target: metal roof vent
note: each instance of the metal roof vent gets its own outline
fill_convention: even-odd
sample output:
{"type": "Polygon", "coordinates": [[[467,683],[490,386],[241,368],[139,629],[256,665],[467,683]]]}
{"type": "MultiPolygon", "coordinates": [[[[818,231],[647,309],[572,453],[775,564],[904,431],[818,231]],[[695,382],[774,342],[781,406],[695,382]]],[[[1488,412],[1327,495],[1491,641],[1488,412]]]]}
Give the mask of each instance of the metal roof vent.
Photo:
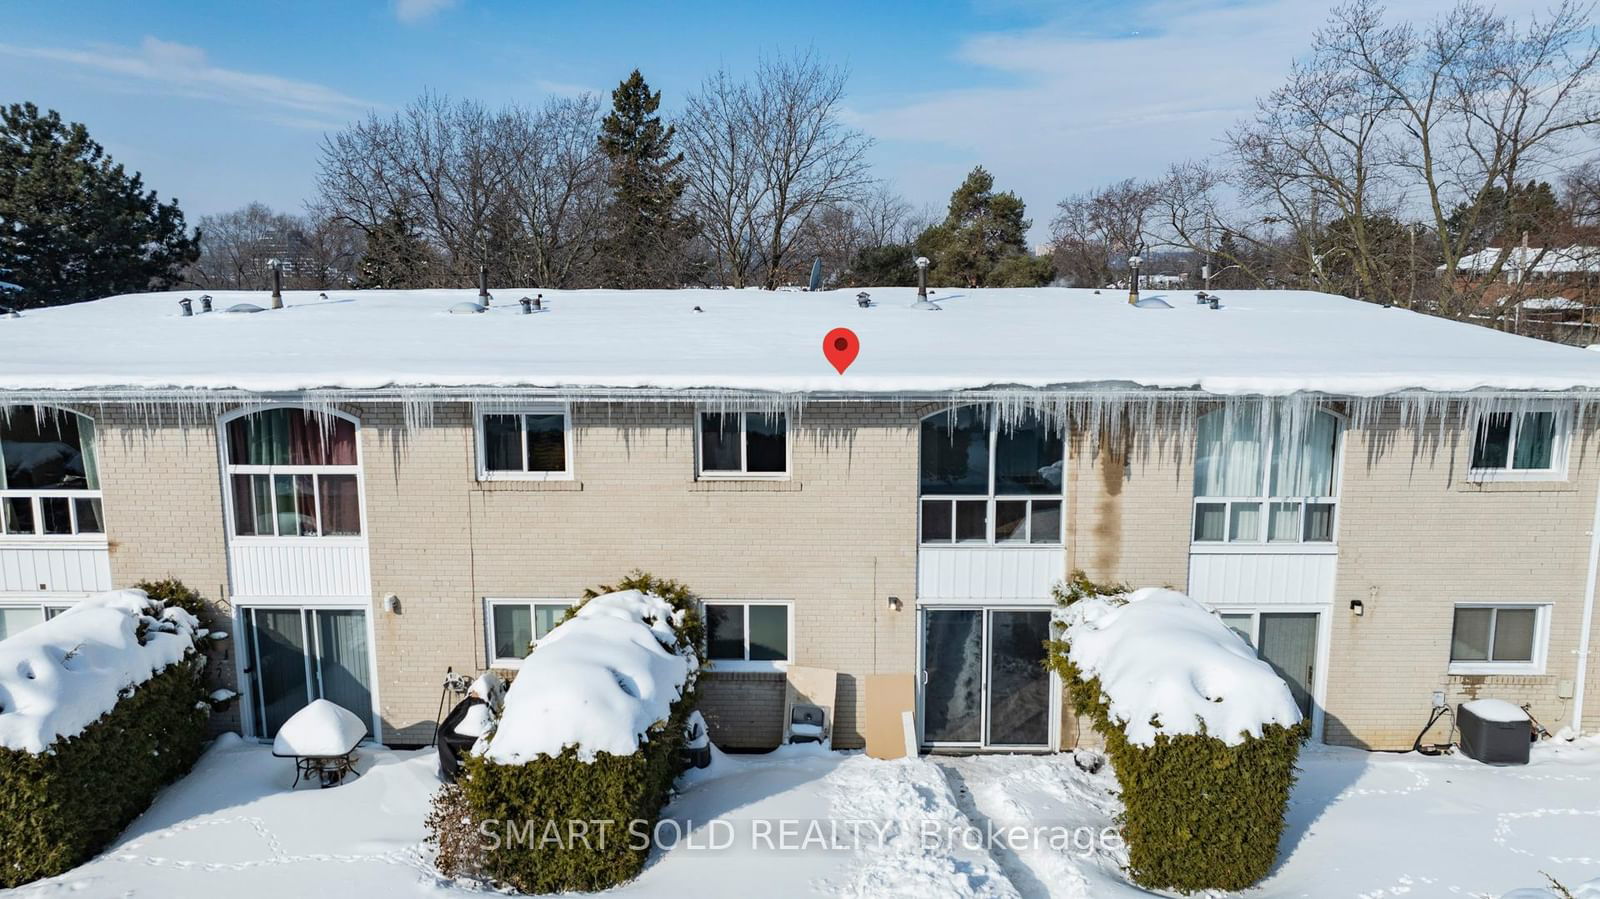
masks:
{"type": "Polygon", "coordinates": [[[463,301],[452,305],[447,311],[451,314],[476,314],[485,312],[487,307],[473,302],[463,301]]]}
{"type": "Polygon", "coordinates": [[[257,313],[266,311],[263,307],[250,303],[241,303],[230,306],[224,312],[227,314],[244,314],[257,313]]]}

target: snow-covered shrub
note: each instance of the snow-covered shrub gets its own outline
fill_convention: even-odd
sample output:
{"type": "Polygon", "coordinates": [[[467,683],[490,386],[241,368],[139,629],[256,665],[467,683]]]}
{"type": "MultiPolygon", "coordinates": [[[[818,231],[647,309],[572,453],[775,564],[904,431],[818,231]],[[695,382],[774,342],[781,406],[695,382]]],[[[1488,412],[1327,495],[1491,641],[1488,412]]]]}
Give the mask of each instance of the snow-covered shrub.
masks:
{"type": "Polygon", "coordinates": [[[1243,890],[1267,875],[1275,859],[1298,751],[1308,732],[1288,687],[1267,664],[1214,614],[1184,594],[1162,589],[1099,588],[1076,572],[1071,582],[1058,588],[1057,639],[1051,643],[1050,664],[1065,680],[1075,706],[1103,736],[1118,779],[1125,808],[1120,823],[1129,851],[1129,874],[1141,886],[1187,892],[1209,889],[1243,890]]]}
{"type": "Polygon", "coordinates": [[[702,626],[695,598],[680,585],[636,573],[613,590],[588,597],[534,647],[506,694],[503,713],[492,734],[478,743],[460,782],[466,813],[459,816],[447,799],[436,805],[435,841],[456,874],[480,870],[487,879],[530,893],[601,890],[633,878],[644,865],[654,827],[682,765],[685,723],[695,704],[702,626]],[[460,850],[459,827],[469,823],[482,848],[481,859],[460,850]]]}
{"type": "Polygon", "coordinates": [[[0,886],[13,886],[66,871],[97,853],[150,804],[159,788],[186,773],[203,751],[209,702],[203,677],[204,657],[196,647],[207,638],[192,615],[178,607],[168,607],[135,589],[93,596],[54,618],[0,642],[0,886]]]}

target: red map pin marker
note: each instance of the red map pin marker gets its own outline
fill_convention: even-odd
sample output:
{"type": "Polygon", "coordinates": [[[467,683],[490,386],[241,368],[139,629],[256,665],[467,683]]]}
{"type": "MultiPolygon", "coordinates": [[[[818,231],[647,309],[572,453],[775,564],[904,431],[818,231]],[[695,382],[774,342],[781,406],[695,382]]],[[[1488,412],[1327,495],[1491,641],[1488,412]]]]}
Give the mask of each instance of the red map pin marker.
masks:
{"type": "Polygon", "coordinates": [[[841,375],[853,363],[860,349],[859,339],[850,329],[841,327],[828,332],[823,341],[823,348],[825,356],[841,375]]]}

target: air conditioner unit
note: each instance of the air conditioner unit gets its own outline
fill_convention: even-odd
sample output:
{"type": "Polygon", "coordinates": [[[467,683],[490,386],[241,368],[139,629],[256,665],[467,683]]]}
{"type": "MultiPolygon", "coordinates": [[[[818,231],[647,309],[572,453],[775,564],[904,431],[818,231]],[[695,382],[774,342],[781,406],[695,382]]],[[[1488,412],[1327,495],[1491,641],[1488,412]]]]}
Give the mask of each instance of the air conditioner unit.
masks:
{"type": "Polygon", "coordinates": [[[1529,717],[1523,710],[1510,702],[1494,699],[1478,699],[1458,705],[1457,723],[1459,734],[1458,743],[1462,752],[1470,758],[1492,765],[1519,765],[1528,763],[1533,731],[1529,717]]]}

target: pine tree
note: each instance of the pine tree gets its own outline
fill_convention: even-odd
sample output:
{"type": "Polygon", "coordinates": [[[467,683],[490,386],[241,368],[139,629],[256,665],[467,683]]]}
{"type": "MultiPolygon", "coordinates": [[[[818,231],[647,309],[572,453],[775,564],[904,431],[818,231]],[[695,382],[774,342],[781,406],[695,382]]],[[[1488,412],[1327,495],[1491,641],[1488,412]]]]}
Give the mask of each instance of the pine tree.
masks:
{"type": "Polygon", "coordinates": [[[608,179],[611,197],[607,212],[607,233],[600,261],[605,286],[628,289],[678,285],[682,278],[684,244],[692,231],[692,224],[678,211],[686,182],[675,172],[683,160],[682,154],[673,154],[674,126],[664,125],[658,113],[661,92],[652,93],[640,72],[636,70],[613,91],[613,110],[604,118],[598,142],[609,161],[608,179]]]}
{"type": "Polygon", "coordinates": [[[164,289],[178,285],[183,269],[198,258],[200,234],[190,236],[176,201],[160,203],[155,191],[146,191],[139,173],[128,175],[78,123],[65,124],[55,110],[42,115],[33,103],[0,107],[0,279],[23,286],[22,306],[48,306],[88,300],[119,293],[164,289]]]}
{"type": "Polygon", "coordinates": [[[379,225],[366,236],[366,248],[358,267],[356,287],[360,289],[404,289],[431,286],[428,281],[433,253],[402,210],[392,208],[379,225]]]}
{"type": "Polygon", "coordinates": [[[1029,256],[1024,236],[1032,223],[1025,217],[1025,203],[1012,192],[995,193],[993,176],[980,165],[974,168],[952,195],[946,220],[925,230],[917,242],[917,251],[933,260],[930,276],[934,283],[969,287],[992,286],[1037,286],[1048,282],[1055,275],[1047,259],[1036,262],[1013,261],[1012,257],[1029,256]]]}

